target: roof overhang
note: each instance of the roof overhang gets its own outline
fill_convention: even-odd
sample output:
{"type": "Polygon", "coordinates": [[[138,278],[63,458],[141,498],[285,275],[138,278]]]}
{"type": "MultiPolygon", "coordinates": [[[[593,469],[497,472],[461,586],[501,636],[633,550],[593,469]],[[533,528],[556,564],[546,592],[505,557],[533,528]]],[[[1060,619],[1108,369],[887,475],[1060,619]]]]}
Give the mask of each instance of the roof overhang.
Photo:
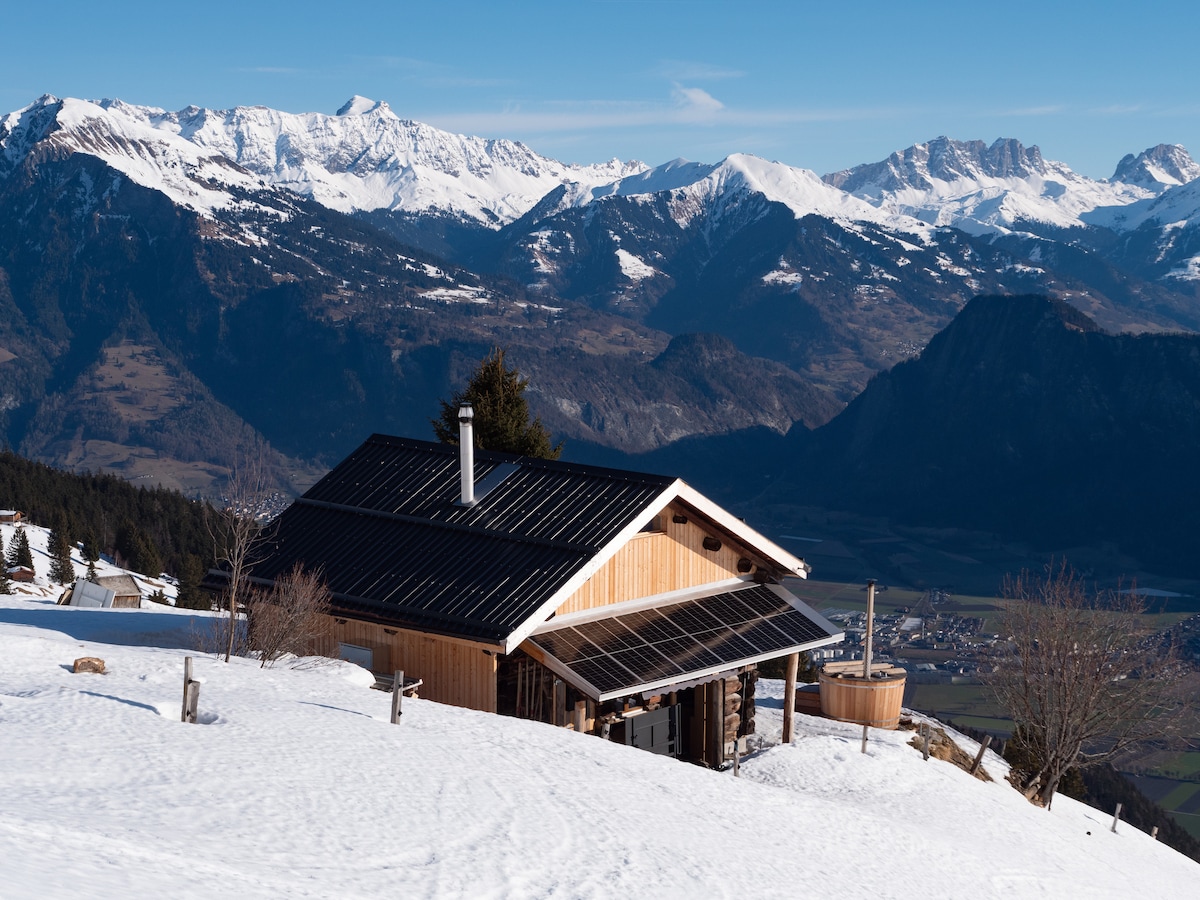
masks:
{"type": "Polygon", "coordinates": [[[521,648],[595,701],[686,687],[757,662],[842,641],[844,632],[778,584],[759,584],[745,579],[730,580],[555,618],[535,629],[521,648]]]}

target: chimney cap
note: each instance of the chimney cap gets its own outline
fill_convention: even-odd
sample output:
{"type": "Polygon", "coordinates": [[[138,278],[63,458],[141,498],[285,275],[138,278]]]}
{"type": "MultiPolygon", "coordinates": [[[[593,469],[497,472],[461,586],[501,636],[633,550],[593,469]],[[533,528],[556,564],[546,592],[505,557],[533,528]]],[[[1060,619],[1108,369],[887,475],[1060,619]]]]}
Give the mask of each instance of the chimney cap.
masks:
{"type": "Polygon", "coordinates": [[[471,404],[467,403],[463,403],[459,408],[459,412],[458,417],[460,422],[472,419],[473,417],[473,408],[471,404]]]}

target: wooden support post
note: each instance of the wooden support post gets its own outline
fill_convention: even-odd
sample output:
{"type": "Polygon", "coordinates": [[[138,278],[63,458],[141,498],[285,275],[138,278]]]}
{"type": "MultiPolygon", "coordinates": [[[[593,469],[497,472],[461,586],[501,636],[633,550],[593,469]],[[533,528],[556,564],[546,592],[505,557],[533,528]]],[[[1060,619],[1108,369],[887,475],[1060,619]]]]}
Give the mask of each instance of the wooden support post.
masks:
{"type": "Polygon", "coordinates": [[[554,707],[551,720],[554,725],[560,727],[565,727],[566,723],[566,687],[565,682],[561,679],[555,678],[553,684],[553,705],[554,707]]]}
{"type": "Polygon", "coordinates": [[[926,762],[929,758],[930,752],[931,735],[932,729],[930,724],[927,722],[922,724],[923,748],[923,757],[926,762]]]}
{"type": "Polygon", "coordinates": [[[796,684],[796,680],[798,669],[798,653],[793,653],[788,656],[785,686],[785,693],[783,713],[783,726],[782,743],[792,743],[793,736],[796,684]]]}
{"type": "Polygon", "coordinates": [[[724,678],[718,678],[708,683],[709,689],[709,733],[712,747],[711,764],[713,768],[720,769],[724,763],[724,678]]]}
{"type": "Polygon", "coordinates": [[[733,773],[734,777],[739,777],[740,759],[740,751],[737,738],[734,739],[733,759],[733,773]]]}
{"type": "Polygon", "coordinates": [[[192,682],[192,677],[193,657],[185,657],[184,664],[184,676],[181,715],[181,722],[188,722],[189,700],[189,687],[192,682]]]}
{"type": "Polygon", "coordinates": [[[391,714],[391,724],[399,724],[402,713],[402,699],[404,680],[404,674],[403,670],[395,670],[394,677],[391,714]]]}
{"type": "Polygon", "coordinates": [[[1123,804],[1118,801],[1116,808],[1111,829],[1112,833],[1116,833],[1118,821],[1123,804]]]}
{"type": "Polygon", "coordinates": [[[992,736],[988,733],[984,738],[970,770],[970,775],[975,775],[978,771],[981,765],[983,757],[991,742],[992,736]]]}
{"type": "Polygon", "coordinates": [[[574,710],[573,724],[575,732],[584,733],[586,726],[586,717],[587,704],[585,700],[580,700],[575,703],[574,710]]]}

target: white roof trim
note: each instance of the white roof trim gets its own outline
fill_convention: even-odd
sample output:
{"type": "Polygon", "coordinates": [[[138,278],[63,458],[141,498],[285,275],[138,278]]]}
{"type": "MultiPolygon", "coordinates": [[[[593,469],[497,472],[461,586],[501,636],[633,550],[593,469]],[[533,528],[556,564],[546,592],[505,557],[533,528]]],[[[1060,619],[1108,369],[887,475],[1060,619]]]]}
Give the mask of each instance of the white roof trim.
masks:
{"type": "Polygon", "coordinates": [[[683,482],[677,478],[655,498],[637,515],[604,547],[520,626],[512,632],[504,642],[504,653],[511,653],[564,602],[595,574],[630,540],[677,496],[683,482]]]}
{"type": "Polygon", "coordinates": [[[557,608],[595,574],[631,539],[660,512],[676,499],[685,503],[738,541],[767,558],[797,577],[806,578],[809,568],[806,563],[769,539],[680,479],[675,479],[605,546],[548,600],[504,641],[504,653],[511,653],[549,618],[557,608]]]}
{"type": "Polygon", "coordinates": [[[761,553],[780,565],[794,575],[801,578],[807,578],[809,567],[803,560],[784,549],[724,509],[684,482],[678,481],[679,487],[678,498],[689,505],[752,549],[761,553]]]}

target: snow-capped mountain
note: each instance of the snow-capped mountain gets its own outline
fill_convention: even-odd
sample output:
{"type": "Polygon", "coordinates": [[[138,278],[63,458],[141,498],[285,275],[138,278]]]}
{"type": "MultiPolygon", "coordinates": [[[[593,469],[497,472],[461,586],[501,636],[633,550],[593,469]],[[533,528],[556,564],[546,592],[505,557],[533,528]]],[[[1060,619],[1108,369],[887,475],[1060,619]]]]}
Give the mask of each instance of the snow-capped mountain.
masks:
{"type": "Polygon", "coordinates": [[[45,95],[33,104],[0,118],[0,175],[9,174],[33,154],[41,159],[63,158],[76,152],[97,157],[139,185],[160,191],[177,204],[204,214],[236,206],[235,193],[266,188],[265,182],[217,152],[207,151],[170,132],[154,127],[143,118],[125,114],[126,106],[118,103],[114,113],[101,104],[45,95]]]}
{"type": "Polygon", "coordinates": [[[644,169],[642,163],[613,161],[591,166],[570,165],[538,155],[522,143],[456,135],[396,116],[387,104],[355,96],[334,115],[286,113],[258,106],[218,111],[189,107],[176,113],[112,100],[93,102],[44,96],[30,106],[4,117],[0,139],[10,160],[42,140],[100,157],[143,186],[159,189],[180,203],[200,211],[229,207],[233,200],[222,187],[283,187],[342,212],[383,209],[414,213],[440,211],[497,227],[522,215],[547,193],[561,184],[578,184],[587,189],[644,169]]]}
{"type": "Polygon", "coordinates": [[[1118,164],[1111,181],[1142,186],[1151,190],[1161,191],[1173,186],[1181,185],[1200,178],[1200,165],[1195,162],[1185,148],[1180,145],[1160,144],[1137,155],[1127,154],[1118,164]]]}
{"type": "Polygon", "coordinates": [[[669,192],[673,219],[683,229],[700,215],[719,215],[722,207],[751,193],[771,202],[781,203],[790,209],[797,219],[807,215],[816,215],[846,223],[868,222],[915,234],[928,234],[929,226],[909,216],[879,209],[848,192],[832,187],[811,171],[745,154],[733,154],[713,166],[679,160],[614,181],[572,198],[577,206],[608,197],[645,197],[669,192]]]}
{"type": "Polygon", "coordinates": [[[1075,173],[1064,163],[1045,160],[1037,146],[1027,148],[1014,139],[998,139],[989,146],[981,141],[959,141],[943,137],[893,153],[886,160],[825,175],[824,182],[860,197],[883,211],[912,216],[934,225],[954,227],[975,234],[998,233],[1027,230],[1030,223],[1062,227],[1081,227],[1083,214],[1100,207],[1124,206],[1152,196],[1159,191],[1136,183],[1097,181],[1075,173]]]}

